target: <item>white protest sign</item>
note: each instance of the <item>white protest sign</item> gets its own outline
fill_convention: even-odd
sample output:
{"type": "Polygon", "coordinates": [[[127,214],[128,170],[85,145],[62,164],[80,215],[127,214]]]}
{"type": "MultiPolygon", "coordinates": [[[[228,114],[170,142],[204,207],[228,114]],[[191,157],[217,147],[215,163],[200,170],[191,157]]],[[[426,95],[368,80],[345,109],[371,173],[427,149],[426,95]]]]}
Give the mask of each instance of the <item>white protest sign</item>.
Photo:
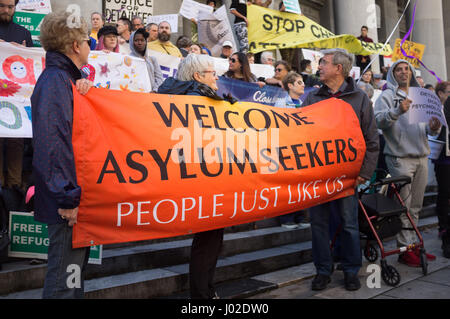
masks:
{"type": "Polygon", "coordinates": [[[442,125],[448,127],[445,116],[443,112],[443,107],[437,95],[432,91],[427,89],[416,87],[409,87],[409,98],[413,101],[410,108],[408,112],[409,122],[410,124],[424,122],[428,123],[431,118],[434,117],[438,118],[442,125]]]}
{"type": "MultiPolygon", "coordinates": [[[[32,138],[31,111],[31,104],[30,99],[37,81],[45,66],[45,51],[41,48],[29,48],[18,46],[5,42],[0,42],[0,137],[32,138]]],[[[151,92],[151,86],[145,61],[139,58],[113,53],[108,54],[101,51],[91,51],[89,58],[89,63],[95,70],[95,77],[94,82],[95,86],[125,91],[142,92],[151,92]]]]}
{"type": "Polygon", "coordinates": [[[290,12],[298,14],[302,14],[301,11],[300,5],[298,0],[283,0],[283,2],[285,6],[287,12],[290,12]]]}
{"type": "Polygon", "coordinates": [[[146,23],[147,24],[153,23],[158,24],[164,21],[168,22],[170,24],[172,32],[174,33],[178,32],[178,14],[169,14],[167,15],[148,16],[146,23]]]}
{"type": "Polygon", "coordinates": [[[29,12],[45,14],[52,12],[51,4],[51,0],[20,0],[17,5],[16,8],[16,12],[29,12]]]}
{"type": "Polygon", "coordinates": [[[233,35],[233,31],[229,22],[227,14],[227,10],[225,4],[212,14],[205,14],[201,13],[199,17],[198,24],[198,38],[200,43],[204,43],[211,50],[212,56],[219,56],[222,52],[222,46],[225,41],[231,41],[233,45],[233,48],[237,48],[233,35]]]}
{"type": "Polygon", "coordinates": [[[193,19],[198,20],[199,13],[204,11],[205,12],[212,13],[214,9],[210,6],[203,4],[197,2],[193,0],[183,0],[183,2],[180,8],[179,14],[188,19],[193,19]]]}
{"type": "Polygon", "coordinates": [[[317,72],[319,64],[319,60],[323,57],[323,53],[319,52],[321,51],[317,51],[306,49],[302,49],[302,51],[304,58],[311,61],[312,74],[314,74],[317,72]]]}

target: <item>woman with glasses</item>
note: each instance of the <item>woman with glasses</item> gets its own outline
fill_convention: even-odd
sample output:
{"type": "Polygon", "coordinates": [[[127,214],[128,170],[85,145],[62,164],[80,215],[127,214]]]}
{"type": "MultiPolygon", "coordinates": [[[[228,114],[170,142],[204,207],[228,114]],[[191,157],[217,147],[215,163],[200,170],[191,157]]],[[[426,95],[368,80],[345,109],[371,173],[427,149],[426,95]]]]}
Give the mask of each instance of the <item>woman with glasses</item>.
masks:
{"type": "Polygon", "coordinates": [[[224,74],[224,78],[225,77],[252,83],[257,82],[256,76],[251,73],[250,66],[248,59],[246,54],[239,52],[235,52],[229,59],[229,70],[224,74]]]}
{"type": "Polygon", "coordinates": [[[265,80],[266,84],[277,86],[283,88],[283,80],[291,70],[291,69],[290,65],[285,61],[281,60],[275,63],[275,74],[273,78],[269,78],[265,80]]]}
{"type": "MultiPolygon", "coordinates": [[[[218,257],[222,247],[224,228],[196,233],[192,242],[190,263],[189,267],[190,295],[192,299],[209,299],[218,298],[213,284],[215,271],[218,257]]],[[[218,100],[224,100],[216,94],[218,77],[214,68],[214,60],[208,55],[193,54],[191,53],[180,62],[176,78],[171,77],[167,78],[159,88],[158,93],[165,94],[205,96],[218,100]]]]}

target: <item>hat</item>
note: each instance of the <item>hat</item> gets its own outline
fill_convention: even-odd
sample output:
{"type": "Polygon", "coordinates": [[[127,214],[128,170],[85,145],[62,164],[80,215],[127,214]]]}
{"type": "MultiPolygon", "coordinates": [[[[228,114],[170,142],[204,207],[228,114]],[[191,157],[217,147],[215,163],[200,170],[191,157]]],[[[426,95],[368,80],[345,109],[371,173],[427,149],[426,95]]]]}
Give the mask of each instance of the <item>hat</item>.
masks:
{"type": "Polygon", "coordinates": [[[233,48],[233,46],[232,42],[227,40],[228,41],[224,41],[222,47],[228,46],[232,48],[233,48]]]}
{"type": "Polygon", "coordinates": [[[99,37],[107,35],[109,34],[113,34],[117,36],[119,35],[117,30],[116,27],[112,26],[103,26],[98,32],[98,38],[101,38],[99,37]]]}

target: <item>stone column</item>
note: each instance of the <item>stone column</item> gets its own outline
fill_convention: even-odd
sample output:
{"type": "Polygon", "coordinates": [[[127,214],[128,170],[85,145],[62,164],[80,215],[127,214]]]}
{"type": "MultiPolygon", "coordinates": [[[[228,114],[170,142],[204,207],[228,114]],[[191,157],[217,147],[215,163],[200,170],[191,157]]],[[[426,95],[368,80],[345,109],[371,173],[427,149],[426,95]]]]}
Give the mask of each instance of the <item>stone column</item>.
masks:
{"type": "Polygon", "coordinates": [[[444,21],[444,30],[446,30],[445,35],[445,51],[446,55],[447,71],[447,79],[450,79],[450,19],[447,18],[450,16],[450,1],[446,1],[442,0],[443,8],[442,17],[445,17],[443,21],[444,21]]]}
{"type": "MultiPolygon", "coordinates": [[[[442,0],[428,0],[426,1],[417,1],[417,6],[416,10],[415,23],[412,35],[412,41],[424,44],[426,46],[423,58],[423,63],[430,69],[436,72],[437,75],[443,80],[447,80],[447,68],[446,64],[445,47],[443,12],[442,0]]],[[[429,83],[435,85],[437,81],[434,76],[429,73],[422,66],[420,69],[425,83],[429,83]]],[[[412,19],[413,7],[413,1],[408,11],[408,18],[407,23],[409,29],[412,19]]]]}
{"type": "Polygon", "coordinates": [[[80,6],[81,10],[81,14],[87,21],[90,26],[90,16],[92,12],[98,12],[102,13],[102,0],[80,0],[76,1],[70,0],[51,0],[52,12],[62,11],[60,10],[65,11],[67,7],[71,4],[76,4],[80,6]]]}
{"type": "MultiPolygon", "coordinates": [[[[393,30],[395,26],[398,21],[399,17],[397,2],[396,0],[378,0],[377,3],[379,4],[381,17],[381,24],[378,34],[381,41],[385,42],[393,30]]],[[[398,27],[391,38],[389,43],[393,49],[396,39],[400,37],[400,32],[398,27]]]]}
{"type": "MultiPolygon", "coordinates": [[[[334,3],[335,20],[336,34],[349,34],[359,36],[360,34],[361,26],[365,25],[369,27],[369,31],[368,36],[373,39],[374,42],[378,42],[377,23],[375,0],[335,0],[334,3]]],[[[370,59],[376,59],[371,68],[375,73],[380,73],[379,60],[378,56],[372,55],[370,59]]]]}

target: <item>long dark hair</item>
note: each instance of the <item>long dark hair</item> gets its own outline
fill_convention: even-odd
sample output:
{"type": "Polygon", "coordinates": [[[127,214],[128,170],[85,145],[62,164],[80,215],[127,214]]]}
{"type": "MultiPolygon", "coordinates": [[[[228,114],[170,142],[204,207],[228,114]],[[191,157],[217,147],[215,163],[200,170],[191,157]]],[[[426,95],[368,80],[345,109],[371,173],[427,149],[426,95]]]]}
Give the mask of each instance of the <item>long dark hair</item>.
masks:
{"type": "MultiPolygon", "coordinates": [[[[243,80],[247,82],[252,82],[256,81],[254,76],[251,72],[250,65],[247,58],[246,54],[245,54],[241,52],[236,52],[231,55],[231,57],[236,56],[237,56],[238,60],[241,65],[241,72],[243,76],[243,80]]],[[[225,73],[229,77],[234,78],[234,72],[230,70],[225,73]]]]}

